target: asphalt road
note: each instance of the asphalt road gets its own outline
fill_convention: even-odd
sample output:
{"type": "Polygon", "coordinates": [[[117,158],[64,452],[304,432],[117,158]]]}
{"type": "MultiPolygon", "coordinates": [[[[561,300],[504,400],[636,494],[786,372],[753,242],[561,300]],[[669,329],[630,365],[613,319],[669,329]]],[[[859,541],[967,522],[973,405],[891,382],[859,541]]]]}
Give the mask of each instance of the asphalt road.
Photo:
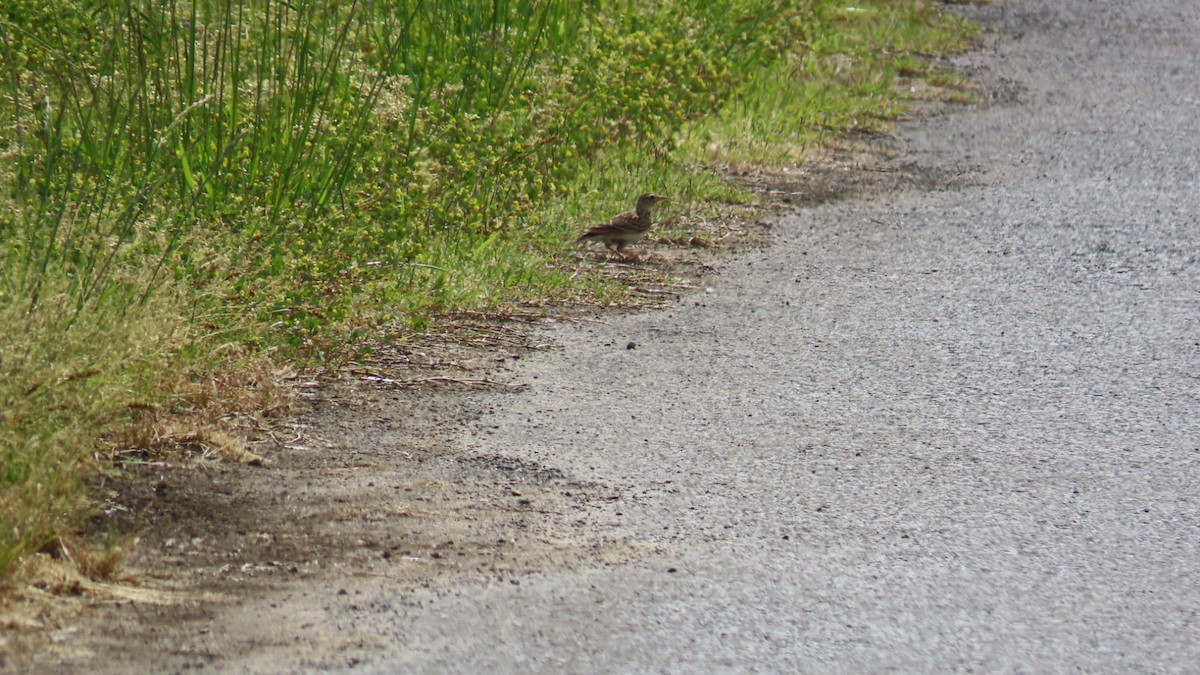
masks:
{"type": "Polygon", "coordinates": [[[946,189],[907,189],[806,209],[777,225],[774,245],[727,262],[707,292],[687,297],[676,309],[552,331],[565,349],[525,359],[516,379],[536,384],[524,393],[497,395],[495,410],[462,440],[473,450],[516,457],[621,488],[609,518],[629,540],[664,550],[636,563],[548,574],[448,597],[389,618],[400,654],[370,671],[474,672],[1155,672],[1200,672],[1200,18],[1192,0],[999,0],[968,10],[1005,35],[996,45],[960,60],[1003,95],[991,104],[906,125],[899,131],[904,157],[936,175],[965,177],[946,189]]]}

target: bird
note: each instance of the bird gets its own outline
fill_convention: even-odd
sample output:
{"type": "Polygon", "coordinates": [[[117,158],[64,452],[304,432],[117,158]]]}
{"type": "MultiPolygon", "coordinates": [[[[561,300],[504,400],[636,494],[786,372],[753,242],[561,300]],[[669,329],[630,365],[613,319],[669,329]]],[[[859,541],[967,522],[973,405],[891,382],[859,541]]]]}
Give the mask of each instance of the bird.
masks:
{"type": "MultiPolygon", "coordinates": [[[[667,197],[651,193],[644,193],[637,198],[635,209],[616,216],[606,223],[591,227],[576,240],[576,244],[590,240],[598,240],[609,250],[625,259],[629,259],[632,254],[628,255],[623,252],[626,246],[643,238],[652,224],[652,209],[658,203],[667,199],[667,197]]],[[[636,260],[636,254],[631,257],[636,260]]]]}

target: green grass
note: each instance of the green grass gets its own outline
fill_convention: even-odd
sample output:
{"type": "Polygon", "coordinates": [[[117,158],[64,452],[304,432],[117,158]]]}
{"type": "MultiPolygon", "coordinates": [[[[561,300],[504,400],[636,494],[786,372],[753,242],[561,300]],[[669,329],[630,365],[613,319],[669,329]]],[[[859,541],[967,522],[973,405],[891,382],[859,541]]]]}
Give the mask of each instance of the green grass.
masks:
{"type": "Polygon", "coordinates": [[[729,96],[719,112],[690,127],[689,155],[700,162],[737,164],[790,163],[801,161],[814,146],[850,133],[883,133],[890,128],[891,120],[904,109],[906,98],[896,85],[904,77],[925,77],[933,85],[957,90],[964,83],[927,64],[925,57],[962,51],[976,36],[976,27],[954,16],[940,13],[928,2],[870,2],[846,3],[816,2],[802,43],[790,46],[780,57],[754,72],[729,96]]]}
{"type": "Polygon", "coordinates": [[[0,212],[0,579],[24,556],[57,540],[89,509],[82,478],[108,464],[106,451],[147,406],[168,412],[191,405],[178,395],[183,373],[203,374],[249,349],[310,363],[351,353],[360,340],[403,326],[420,326],[433,312],[502,307],[529,300],[619,299],[624,291],[603,276],[571,268],[566,244],[582,227],[628,207],[634,196],[649,189],[672,195],[666,216],[705,217],[706,204],[744,197],[698,166],[725,163],[801,161],[810,145],[849,131],[882,132],[905,102],[896,78],[922,76],[955,86],[953,75],[928,67],[926,57],[963,48],[973,29],[918,0],[733,0],[717,3],[700,0],[413,0],[390,3],[202,0],[17,0],[0,6],[0,212]]]}

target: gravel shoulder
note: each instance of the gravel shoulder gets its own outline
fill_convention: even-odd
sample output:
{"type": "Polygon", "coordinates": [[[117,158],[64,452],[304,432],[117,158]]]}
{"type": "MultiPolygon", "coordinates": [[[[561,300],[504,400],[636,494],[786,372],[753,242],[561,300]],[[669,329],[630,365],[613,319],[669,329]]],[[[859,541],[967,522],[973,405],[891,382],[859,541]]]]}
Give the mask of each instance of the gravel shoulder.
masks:
{"type": "MultiPolygon", "coordinates": [[[[988,93],[978,107],[927,114],[897,132],[894,158],[775,181],[804,208],[775,220],[764,240],[729,257],[694,260],[696,290],[667,297],[659,312],[576,316],[500,334],[440,371],[498,386],[337,387],[313,410],[304,443],[267,467],[211,466],[218,475],[171,476],[142,502],[173,517],[153,519],[144,534],[148,594],[101,602],[86,622],[65,623],[42,644],[2,657],[2,668],[89,672],[365,670],[373,672],[1048,671],[1187,672],[1200,660],[1200,386],[1200,114],[1200,21],[1185,0],[1107,3],[1078,0],[1002,0],[965,9],[995,31],[988,47],[959,60],[988,93]]],[[[393,354],[386,375],[396,380],[448,355],[432,347],[393,354]]]]}

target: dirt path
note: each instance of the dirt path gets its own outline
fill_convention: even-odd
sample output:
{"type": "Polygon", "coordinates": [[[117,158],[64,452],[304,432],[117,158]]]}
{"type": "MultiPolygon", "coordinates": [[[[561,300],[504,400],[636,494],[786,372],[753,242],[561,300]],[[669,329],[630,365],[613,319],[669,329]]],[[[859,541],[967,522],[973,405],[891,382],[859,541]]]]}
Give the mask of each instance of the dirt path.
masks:
{"type": "Polygon", "coordinates": [[[361,376],[387,379],[328,390],[294,443],[266,467],[210,466],[129,487],[124,498],[147,518],[141,557],[146,593],[99,604],[91,620],[61,625],[37,655],[8,653],[4,668],[88,672],[366,670],[375,672],[920,671],[1180,671],[1200,660],[1196,607],[1200,606],[1200,428],[1196,374],[1200,361],[1200,227],[1196,176],[1200,174],[1200,24],[1185,0],[1109,4],[1075,0],[1005,0],[970,9],[1003,34],[995,46],[961,61],[990,91],[980,109],[920,120],[902,130],[899,159],[852,173],[832,169],[785,186],[806,209],[775,224],[768,244],[723,261],[692,259],[699,289],[667,300],[664,312],[583,316],[521,328],[478,323],[475,350],[450,352],[433,344],[392,352],[361,376]],[[854,199],[815,204],[840,191],[831,178],[863,188],[854,199]],[[410,383],[435,374],[489,383],[410,383]]]}

